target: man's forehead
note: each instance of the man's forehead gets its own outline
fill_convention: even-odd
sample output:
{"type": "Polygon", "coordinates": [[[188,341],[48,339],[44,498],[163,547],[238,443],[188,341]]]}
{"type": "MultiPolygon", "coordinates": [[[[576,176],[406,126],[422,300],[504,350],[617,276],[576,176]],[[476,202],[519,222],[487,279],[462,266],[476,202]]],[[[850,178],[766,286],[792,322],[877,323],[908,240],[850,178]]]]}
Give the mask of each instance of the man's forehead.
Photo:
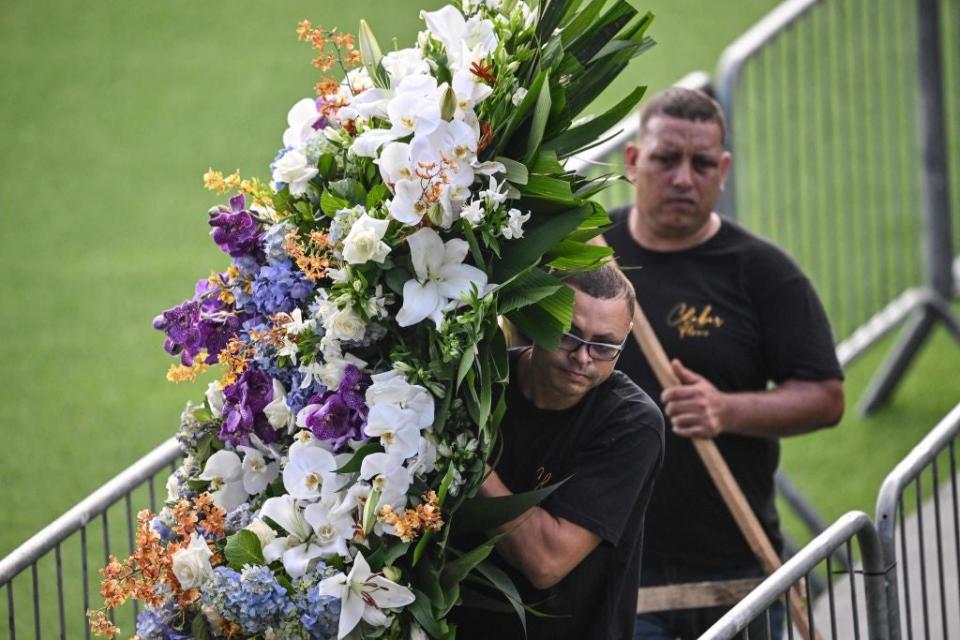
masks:
{"type": "Polygon", "coordinates": [[[606,299],[596,298],[574,288],[575,296],[575,303],[573,311],[573,324],[583,335],[580,337],[589,338],[601,336],[617,339],[631,320],[625,297],[619,297],[606,299]]]}
{"type": "Polygon", "coordinates": [[[720,126],[714,121],[695,121],[657,114],[648,120],[645,126],[641,141],[645,146],[687,148],[704,151],[722,151],[720,126]]]}

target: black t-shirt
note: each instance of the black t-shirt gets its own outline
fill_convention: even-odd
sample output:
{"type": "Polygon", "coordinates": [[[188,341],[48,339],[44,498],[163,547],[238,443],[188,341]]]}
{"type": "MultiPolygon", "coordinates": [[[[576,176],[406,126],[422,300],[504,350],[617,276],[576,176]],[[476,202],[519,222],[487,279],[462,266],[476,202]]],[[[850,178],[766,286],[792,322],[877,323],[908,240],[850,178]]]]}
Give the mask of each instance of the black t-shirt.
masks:
{"type": "MultiPolygon", "coordinates": [[[[527,614],[527,639],[626,640],[633,637],[644,515],[663,456],[663,418],[654,401],[618,370],[574,407],[560,411],[540,410],[526,399],[516,381],[517,361],[514,353],[507,395],[507,410],[500,427],[504,447],[495,470],[512,493],[525,492],[570,478],[540,505],[552,515],[563,518],[598,535],[602,542],[558,584],[548,590],[537,590],[494,551],[489,559],[509,574],[526,604],[553,617],[545,618],[527,614]]],[[[502,640],[525,637],[516,613],[496,613],[463,607],[455,616],[458,639],[491,638],[502,640]]]]}
{"type": "MultiPolygon", "coordinates": [[[[771,381],[840,379],[843,375],[837,360],[828,320],[812,285],[792,259],[774,245],[725,218],[716,234],[698,247],[676,252],[659,252],[641,248],[631,237],[626,223],[628,208],[611,211],[614,225],[604,234],[624,272],[635,286],[638,300],[669,357],[680,359],[686,367],[706,377],[721,391],[764,390],[771,381]]],[[[643,566],[656,567],[675,563],[721,569],[754,566],[757,562],[688,439],[677,437],[668,427],[665,462],[648,510],[643,566]]],[[[774,500],[774,474],[779,461],[778,439],[721,434],[715,441],[778,552],[783,545],[774,500]]],[[[617,366],[660,403],[662,388],[633,339],[629,340],[617,366]]]]}

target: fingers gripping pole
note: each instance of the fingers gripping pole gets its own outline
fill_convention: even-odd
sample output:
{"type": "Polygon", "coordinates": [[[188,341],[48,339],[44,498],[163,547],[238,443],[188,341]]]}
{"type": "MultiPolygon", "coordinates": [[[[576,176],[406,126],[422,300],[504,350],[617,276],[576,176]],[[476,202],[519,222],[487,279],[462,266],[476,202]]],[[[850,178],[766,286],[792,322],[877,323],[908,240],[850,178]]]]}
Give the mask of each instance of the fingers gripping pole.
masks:
{"type": "MultiPolygon", "coordinates": [[[[692,442],[710,477],[765,574],[770,575],[781,566],[781,561],[723,457],[712,439],[693,438],[692,442]]],[[[664,350],[638,302],[635,306],[632,333],[637,343],[661,385],[665,389],[681,385],[680,381],[676,375],[664,350]]],[[[789,591],[789,602],[791,618],[804,638],[820,638],[815,629],[810,628],[800,589],[795,585],[789,591]]],[[[601,235],[594,240],[599,244],[605,244],[601,235]]],[[[611,258],[613,265],[618,266],[615,260],[611,258]]]]}

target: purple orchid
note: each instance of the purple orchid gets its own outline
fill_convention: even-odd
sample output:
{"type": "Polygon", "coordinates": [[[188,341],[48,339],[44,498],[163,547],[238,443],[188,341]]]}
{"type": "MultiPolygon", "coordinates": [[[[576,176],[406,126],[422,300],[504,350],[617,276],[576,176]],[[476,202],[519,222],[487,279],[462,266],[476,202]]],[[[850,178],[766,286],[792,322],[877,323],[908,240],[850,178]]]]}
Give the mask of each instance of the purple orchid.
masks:
{"type": "Polygon", "coordinates": [[[263,410],[273,399],[272,381],[268,375],[255,369],[247,369],[235,383],[224,389],[223,423],[219,435],[220,439],[233,445],[249,445],[251,432],[255,434],[267,444],[277,440],[277,433],[271,426],[263,410]]]}
{"type": "Polygon", "coordinates": [[[234,258],[251,255],[262,261],[263,253],[260,243],[261,237],[259,224],[245,208],[245,196],[241,194],[229,199],[229,208],[218,206],[211,209],[209,213],[209,223],[212,228],[210,234],[216,244],[225,252],[234,258]]]}
{"type": "Polygon", "coordinates": [[[325,441],[332,441],[335,450],[341,448],[350,440],[362,440],[366,439],[363,429],[366,423],[368,410],[364,400],[366,388],[370,385],[370,377],[353,365],[348,365],[338,389],[310,398],[302,411],[304,425],[319,439],[325,441]]]}
{"type": "Polygon", "coordinates": [[[194,298],[184,302],[180,305],[165,311],[154,319],[153,328],[164,331],[167,337],[164,343],[164,349],[172,355],[180,355],[182,364],[190,366],[194,363],[194,359],[204,349],[207,353],[205,364],[216,364],[219,354],[227,344],[240,330],[242,318],[226,311],[226,305],[216,296],[217,288],[204,278],[196,283],[194,298]]]}

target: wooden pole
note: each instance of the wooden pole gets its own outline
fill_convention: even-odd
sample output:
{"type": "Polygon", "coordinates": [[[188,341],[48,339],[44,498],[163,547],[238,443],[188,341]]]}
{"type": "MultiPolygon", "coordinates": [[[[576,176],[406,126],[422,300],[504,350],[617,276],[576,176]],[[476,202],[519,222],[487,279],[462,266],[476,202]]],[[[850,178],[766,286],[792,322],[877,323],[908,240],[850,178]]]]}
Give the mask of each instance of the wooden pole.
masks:
{"type": "MultiPolygon", "coordinates": [[[[692,438],[692,443],[714,484],[765,574],[770,575],[781,566],[781,562],[755,514],[716,445],[712,439],[692,438]]],[[[638,302],[635,306],[632,333],[636,341],[661,385],[665,389],[681,385],[662,346],[638,302]]],[[[792,620],[804,638],[820,638],[816,631],[810,627],[800,591],[795,585],[789,591],[789,604],[792,620]]],[[[597,236],[596,241],[600,244],[606,244],[602,236],[597,236]]],[[[611,262],[619,268],[615,260],[611,257],[611,262]]]]}

